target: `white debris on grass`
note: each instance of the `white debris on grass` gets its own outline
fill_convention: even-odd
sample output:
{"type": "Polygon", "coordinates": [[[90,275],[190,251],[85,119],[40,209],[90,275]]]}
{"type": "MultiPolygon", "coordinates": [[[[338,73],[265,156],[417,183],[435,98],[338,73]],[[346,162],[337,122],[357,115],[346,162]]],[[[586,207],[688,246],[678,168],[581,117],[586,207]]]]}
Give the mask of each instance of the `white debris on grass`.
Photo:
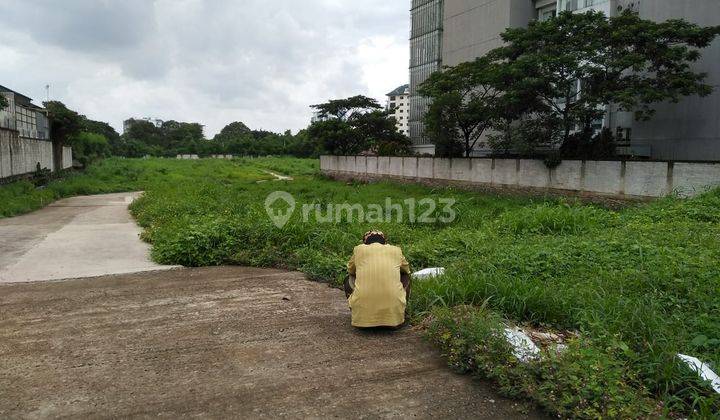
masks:
{"type": "Polygon", "coordinates": [[[680,354],[676,355],[684,362],[703,379],[710,382],[713,389],[718,393],[720,393],[720,377],[715,372],[711,370],[709,366],[698,359],[694,357],[680,354]]]}
{"type": "Polygon", "coordinates": [[[540,350],[530,337],[521,330],[517,328],[513,329],[507,327],[504,331],[507,341],[513,348],[513,353],[521,362],[527,362],[536,359],[540,356],[540,350]]]}
{"type": "Polygon", "coordinates": [[[274,179],[277,181],[293,181],[293,178],[289,176],[286,176],[282,175],[269,171],[263,171],[269,174],[276,178],[274,179]]]}
{"type": "Polygon", "coordinates": [[[419,280],[427,279],[444,275],[445,271],[445,267],[441,267],[437,268],[429,268],[415,272],[412,275],[413,278],[419,280]]]}

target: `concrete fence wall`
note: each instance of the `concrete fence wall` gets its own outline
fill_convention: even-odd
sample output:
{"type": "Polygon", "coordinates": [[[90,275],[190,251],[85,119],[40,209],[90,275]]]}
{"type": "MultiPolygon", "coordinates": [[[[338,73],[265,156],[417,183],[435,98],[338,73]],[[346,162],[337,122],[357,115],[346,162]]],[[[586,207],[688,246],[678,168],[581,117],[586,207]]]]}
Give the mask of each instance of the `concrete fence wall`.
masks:
{"type": "MultiPolygon", "coordinates": [[[[41,168],[46,168],[55,171],[53,157],[53,144],[49,141],[25,138],[19,136],[17,131],[11,130],[0,129],[0,179],[22,175],[35,172],[39,163],[41,168]]],[[[63,147],[63,170],[72,166],[72,149],[69,147],[63,147]]]]}
{"type": "Polygon", "coordinates": [[[72,167],[73,165],[73,160],[72,149],[73,148],[64,146],[63,149],[63,169],[67,169],[72,167]]]}
{"type": "Polygon", "coordinates": [[[633,161],[563,161],[557,168],[548,169],[542,160],[519,159],[458,158],[454,159],[438,158],[404,157],[325,156],[320,156],[321,171],[329,175],[342,175],[360,178],[393,178],[423,181],[457,182],[487,186],[573,192],[626,197],[660,197],[675,193],[685,196],[693,196],[720,185],[720,163],[641,162],[633,161]]]}

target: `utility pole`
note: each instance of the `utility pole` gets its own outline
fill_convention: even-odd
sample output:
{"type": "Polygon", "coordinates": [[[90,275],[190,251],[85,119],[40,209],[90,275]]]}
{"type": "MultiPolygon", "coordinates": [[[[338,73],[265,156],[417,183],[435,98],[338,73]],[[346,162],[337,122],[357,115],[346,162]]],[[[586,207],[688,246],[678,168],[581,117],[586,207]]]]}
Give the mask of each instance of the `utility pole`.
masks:
{"type": "Polygon", "coordinates": [[[50,102],[50,84],[46,84],[45,89],[46,87],[46,101],[50,102]]]}

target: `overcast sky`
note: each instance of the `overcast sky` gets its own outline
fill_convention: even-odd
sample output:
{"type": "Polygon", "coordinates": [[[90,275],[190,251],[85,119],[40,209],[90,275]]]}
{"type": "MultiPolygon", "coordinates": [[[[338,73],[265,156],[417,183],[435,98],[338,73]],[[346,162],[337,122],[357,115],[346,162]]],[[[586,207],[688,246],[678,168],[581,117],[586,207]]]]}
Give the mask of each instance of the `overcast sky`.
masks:
{"type": "Polygon", "coordinates": [[[252,128],[279,131],[290,129],[296,131],[307,126],[311,115],[309,105],[333,98],[364,94],[384,100],[384,94],[408,81],[409,0],[0,0],[0,84],[32,97],[38,105],[45,100],[45,84],[51,84],[51,99],[58,100],[90,118],[108,122],[120,131],[124,119],[131,117],[149,117],[202,123],[209,138],[231,121],[243,121],[252,128]]]}

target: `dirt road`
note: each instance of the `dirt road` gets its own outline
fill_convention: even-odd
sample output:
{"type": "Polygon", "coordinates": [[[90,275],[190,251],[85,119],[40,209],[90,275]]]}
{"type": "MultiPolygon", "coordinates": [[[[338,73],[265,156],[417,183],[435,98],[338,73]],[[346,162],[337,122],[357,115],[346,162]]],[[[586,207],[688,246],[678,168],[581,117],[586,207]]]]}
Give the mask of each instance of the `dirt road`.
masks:
{"type": "Polygon", "coordinates": [[[41,210],[22,216],[0,219],[0,283],[37,281],[97,276],[109,274],[120,274],[173,268],[153,263],[149,258],[149,247],[139,239],[140,230],[126,208],[140,193],[122,193],[77,197],[60,200],[41,210]]]}
{"type": "Polygon", "coordinates": [[[518,403],[498,397],[490,386],[451,372],[436,352],[410,329],[393,332],[360,332],[349,327],[349,314],[342,292],[304,279],[303,274],[244,268],[206,268],[112,276],[90,279],[0,285],[0,418],[93,417],[160,417],[325,418],[429,417],[444,418],[537,418],[538,414],[521,415],[518,403]]]}

